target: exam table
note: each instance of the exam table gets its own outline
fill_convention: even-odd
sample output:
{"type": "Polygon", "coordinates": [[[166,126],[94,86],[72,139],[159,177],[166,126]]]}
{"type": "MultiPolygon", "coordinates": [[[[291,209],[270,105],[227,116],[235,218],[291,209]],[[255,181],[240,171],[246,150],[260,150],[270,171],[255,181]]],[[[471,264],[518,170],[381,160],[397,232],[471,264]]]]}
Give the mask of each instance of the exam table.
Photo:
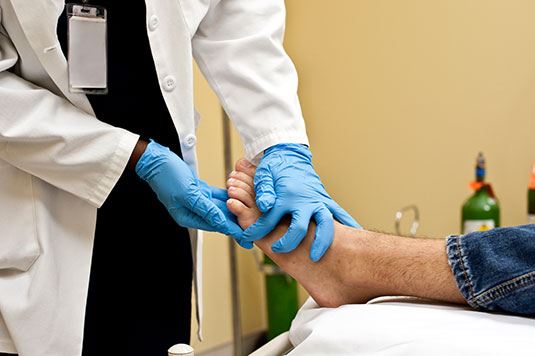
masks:
{"type": "Polygon", "coordinates": [[[389,356],[408,355],[412,356],[481,355],[489,356],[500,355],[535,355],[535,318],[531,318],[494,313],[479,312],[464,306],[440,303],[409,297],[380,297],[366,304],[356,305],[347,305],[337,308],[319,308],[313,300],[309,299],[300,310],[293,322],[290,331],[280,335],[255,352],[250,356],[264,356],[287,355],[292,356],[309,355],[344,355],[389,356]]]}

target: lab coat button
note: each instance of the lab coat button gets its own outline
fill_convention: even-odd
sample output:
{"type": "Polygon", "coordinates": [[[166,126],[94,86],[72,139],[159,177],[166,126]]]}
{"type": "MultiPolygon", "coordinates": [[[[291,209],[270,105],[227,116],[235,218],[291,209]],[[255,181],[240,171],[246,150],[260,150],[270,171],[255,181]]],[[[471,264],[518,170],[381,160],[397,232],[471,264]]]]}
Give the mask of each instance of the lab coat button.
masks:
{"type": "Polygon", "coordinates": [[[149,28],[152,32],[153,31],[158,27],[159,21],[158,17],[156,15],[152,15],[149,20],[149,28]]]}
{"type": "Polygon", "coordinates": [[[194,146],[196,144],[197,140],[196,136],[192,134],[190,134],[185,137],[185,143],[186,147],[190,148],[194,146]]]}
{"type": "Polygon", "coordinates": [[[166,76],[163,80],[163,86],[164,90],[169,92],[173,90],[176,86],[176,79],[172,76],[166,76]]]}

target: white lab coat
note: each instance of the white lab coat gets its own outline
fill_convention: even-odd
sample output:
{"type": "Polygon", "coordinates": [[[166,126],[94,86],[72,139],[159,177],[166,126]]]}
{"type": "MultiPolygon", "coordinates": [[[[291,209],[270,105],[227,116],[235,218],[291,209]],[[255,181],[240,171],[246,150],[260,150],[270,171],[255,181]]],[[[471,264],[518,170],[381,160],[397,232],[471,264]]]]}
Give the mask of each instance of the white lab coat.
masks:
{"type": "MultiPolygon", "coordinates": [[[[23,356],[75,356],[81,353],[83,325],[97,208],[102,205],[124,169],[138,136],[97,120],[86,96],[68,92],[66,62],[56,37],[56,23],[64,5],[63,0],[0,0],[0,224],[0,352],[17,352],[23,356]]],[[[248,159],[256,158],[266,147],[283,142],[308,143],[297,94],[297,77],[295,68],[282,47],[285,17],[284,0],[146,0],[148,36],[163,96],[180,138],[184,161],[195,168],[196,125],[192,85],[192,55],[198,63],[242,137],[248,159]]],[[[201,296],[200,283],[201,249],[195,233],[191,231],[199,292],[201,296]]],[[[203,310],[198,302],[198,315],[203,310]]]]}

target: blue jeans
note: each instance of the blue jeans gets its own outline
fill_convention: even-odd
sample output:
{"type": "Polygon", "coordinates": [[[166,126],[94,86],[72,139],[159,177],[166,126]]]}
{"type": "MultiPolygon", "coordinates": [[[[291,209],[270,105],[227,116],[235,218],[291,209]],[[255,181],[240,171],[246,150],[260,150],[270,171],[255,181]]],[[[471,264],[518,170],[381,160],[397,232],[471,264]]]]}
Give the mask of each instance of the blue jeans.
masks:
{"type": "Polygon", "coordinates": [[[460,236],[448,236],[447,241],[447,250],[449,262],[459,289],[469,305],[477,309],[489,311],[502,311],[511,313],[535,316],[535,224],[515,227],[499,228],[483,232],[476,232],[460,236]]]}

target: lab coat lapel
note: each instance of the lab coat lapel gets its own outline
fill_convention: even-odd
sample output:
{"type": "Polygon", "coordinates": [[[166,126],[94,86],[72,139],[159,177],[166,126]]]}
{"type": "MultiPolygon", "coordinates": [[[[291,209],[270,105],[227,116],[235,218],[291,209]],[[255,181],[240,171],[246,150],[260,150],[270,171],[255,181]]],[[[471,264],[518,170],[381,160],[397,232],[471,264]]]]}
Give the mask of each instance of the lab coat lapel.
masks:
{"type": "Polygon", "coordinates": [[[19,21],[22,29],[29,43],[46,72],[50,77],[64,96],[76,106],[88,113],[94,116],[94,113],[86,96],[82,94],[74,94],[69,91],[68,78],[67,62],[62,52],[56,33],[57,21],[64,7],[64,0],[10,0],[19,21]]]}

